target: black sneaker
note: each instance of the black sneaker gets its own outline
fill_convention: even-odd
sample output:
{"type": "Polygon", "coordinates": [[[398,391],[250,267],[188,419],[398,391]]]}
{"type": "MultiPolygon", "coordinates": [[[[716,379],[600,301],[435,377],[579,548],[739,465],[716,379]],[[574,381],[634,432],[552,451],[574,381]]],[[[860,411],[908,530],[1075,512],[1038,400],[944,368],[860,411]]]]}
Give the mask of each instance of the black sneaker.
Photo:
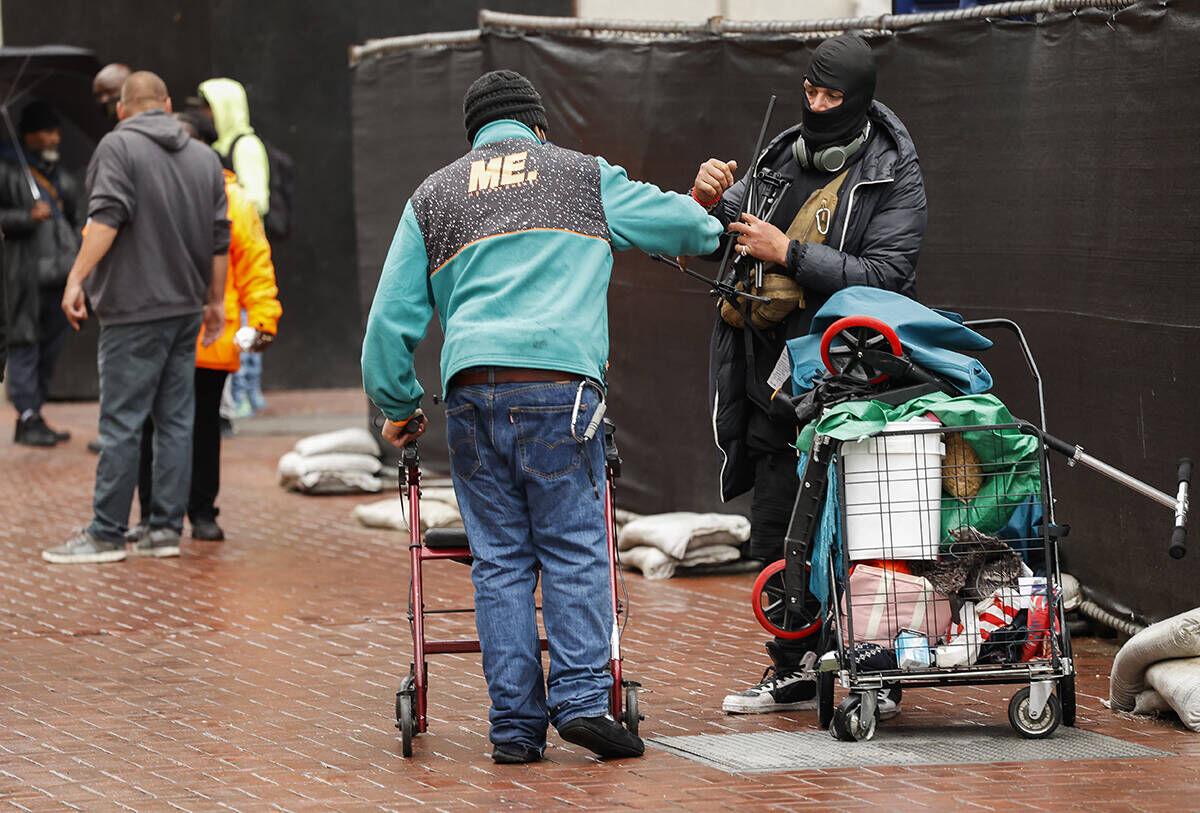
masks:
{"type": "Polygon", "coordinates": [[[516,742],[495,745],[492,757],[495,764],[522,764],[538,762],[543,758],[542,750],[533,746],[516,742]]]}
{"type": "Polygon", "coordinates": [[[45,448],[55,446],[58,442],[57,437],[45,424],[37,414],[25,419],[18,419],[14,434],[14,442],[21,445],[45,448]]]}
{"type": "Polygon", "coordinates": [[[191,519],[191,535],[193,539],[205,541],[222,541],[226,538],[223,531],[216,521],[215,517],[195,517],[191,519]]]}
{"type": "Polygon", "coordinates": [[[619,724],[609,715],[593,717],[582,717],[571,720],[557,729],[564,740],[588,749],[602,758],[622,758],[641,757],[644,752],[644,744],[640,738],[619,724]]]}
{"type": "Polygon", "coordinates": [[[773,662],[764,672],[762,680],[758,684],[738,693],[727,695],[722,704],[723,711],[732,714],[747,714],[812,709],[816,708],[816,681],[812,665],[815,661],[815,653],[811,653],[799,659],[782,652],[776,642],[770,641],[766,645],[773,662]]]}

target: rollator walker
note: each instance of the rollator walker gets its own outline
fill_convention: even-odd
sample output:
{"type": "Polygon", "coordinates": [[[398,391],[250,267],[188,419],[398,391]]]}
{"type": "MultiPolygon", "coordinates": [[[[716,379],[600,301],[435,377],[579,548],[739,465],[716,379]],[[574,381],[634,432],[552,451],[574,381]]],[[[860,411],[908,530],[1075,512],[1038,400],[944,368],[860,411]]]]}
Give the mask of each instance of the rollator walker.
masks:
{"type": "MultiPolygon", "coordinates": [[[[477,653],[481,651],[479,639],[427,639],[426,617],[431,615],[473,613],[474,608],[425,609],[423,565],[429,561],[448,561],[471,565],[472,559],[466,532],[461,528],[435,528],[422,534],[420,518],[421,475],[419,451],[415,442],[403,448],[399,469],[401,497],[407,499],[411,577],[407,615],[413,639],[413,661],[395,696],[396,725],[401,734],[402,755],[412,757],[414,737],[427,731],[428,655],[451,653],[477,653]]],[[[638,701],[639,683],[624,678],[620,643],[627,603],[620,574],[615,521],[615,481],[620,477],[621,461],[615,442],[616,424],[604,419],[605,482],[604,507],[611,590],[612,628],[609,668],[612,676],[609,704],[611,716],[636,735],[642,718],[638,701]]],[[[548,641],[542,636],[539,642],[543,651],[548,649],[548,641]]]]}

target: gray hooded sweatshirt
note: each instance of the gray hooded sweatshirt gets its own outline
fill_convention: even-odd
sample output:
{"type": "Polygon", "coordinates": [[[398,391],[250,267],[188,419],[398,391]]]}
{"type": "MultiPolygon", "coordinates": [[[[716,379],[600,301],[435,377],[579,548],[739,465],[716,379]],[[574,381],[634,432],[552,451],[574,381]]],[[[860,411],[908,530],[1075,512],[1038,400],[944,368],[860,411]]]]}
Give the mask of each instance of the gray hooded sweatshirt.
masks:
{"type": "Polygon", "coordinates": [[[119,230],[113,245],[85,286],[93,310],[102,326],[143,322],[197,313],[203,308],[210,282],[213,256],[228,252],[230,236],[222,170],[217,154],[202,143],[191,139],[176,120],[162,111],[146,111],[123,121],[100,141],[88,167],[87,182],[89,193],[88,218],[119,230]]]}

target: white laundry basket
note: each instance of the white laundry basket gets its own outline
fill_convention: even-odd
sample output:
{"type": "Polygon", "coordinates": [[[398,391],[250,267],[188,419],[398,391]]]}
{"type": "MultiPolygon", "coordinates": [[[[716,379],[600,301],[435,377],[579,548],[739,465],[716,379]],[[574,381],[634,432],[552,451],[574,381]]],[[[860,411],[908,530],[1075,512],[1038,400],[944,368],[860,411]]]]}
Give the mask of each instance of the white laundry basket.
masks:
{"type": "Polygon", "coordinates": [[[934,560],[938,555],[941,523],[942,463],[946,451],[941,432],[922,434],[895,434],[915,430],[936,428],[941,424],[922,418],[888,423],[879,435],[842,445],[841,456],[845,479],[846,549],[849,560],[890,559],[934,560]]]}

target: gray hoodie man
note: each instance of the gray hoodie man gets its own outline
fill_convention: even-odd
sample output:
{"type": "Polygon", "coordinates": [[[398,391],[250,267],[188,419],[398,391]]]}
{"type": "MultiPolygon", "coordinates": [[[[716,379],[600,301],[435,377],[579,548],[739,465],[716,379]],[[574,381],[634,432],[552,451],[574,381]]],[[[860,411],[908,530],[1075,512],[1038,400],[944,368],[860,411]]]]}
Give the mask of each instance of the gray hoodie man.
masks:
{"type": "Polygon", "coordinates": [[[212,256],[229,251],[229,225],[220,160],[212,150],[192,139],[172,116],[162,110],[151,110],[126,119],[101,140],[88,168],[87,185],[90,191],[88,214],[90,220],[120,230],[117,238],[84,288],[102,325],[150,321],[199,312],[204,306],[212,270],[212,256]]]}
{"type": "Polygon", "coordinates": [[[142,427],[151,415],[155,424],[153,494],[148,532],[134,541],[133,554],[158,557],[177,556],[189,488],[194,402],[194,364],[197,336],[203,322],[205,345],[214,341],[225,327],[224,296],[230,232],[222,171],[215,153],[190,138],[170,116],[171,104],[164,82],[151,72],[136,72],[125,81],[117,111],[122,123],[101,141],[89,167],[89,221],[82,246],[69,275],[61,307],[75,329],[88,316],[84,284],[101,327],[98,348],[101,452],[97,467],[92,523],[63,544],[43,551],[44,560],[59,564],[113,562],[126,558],[125,534],[138,473],[142,427]]]}

